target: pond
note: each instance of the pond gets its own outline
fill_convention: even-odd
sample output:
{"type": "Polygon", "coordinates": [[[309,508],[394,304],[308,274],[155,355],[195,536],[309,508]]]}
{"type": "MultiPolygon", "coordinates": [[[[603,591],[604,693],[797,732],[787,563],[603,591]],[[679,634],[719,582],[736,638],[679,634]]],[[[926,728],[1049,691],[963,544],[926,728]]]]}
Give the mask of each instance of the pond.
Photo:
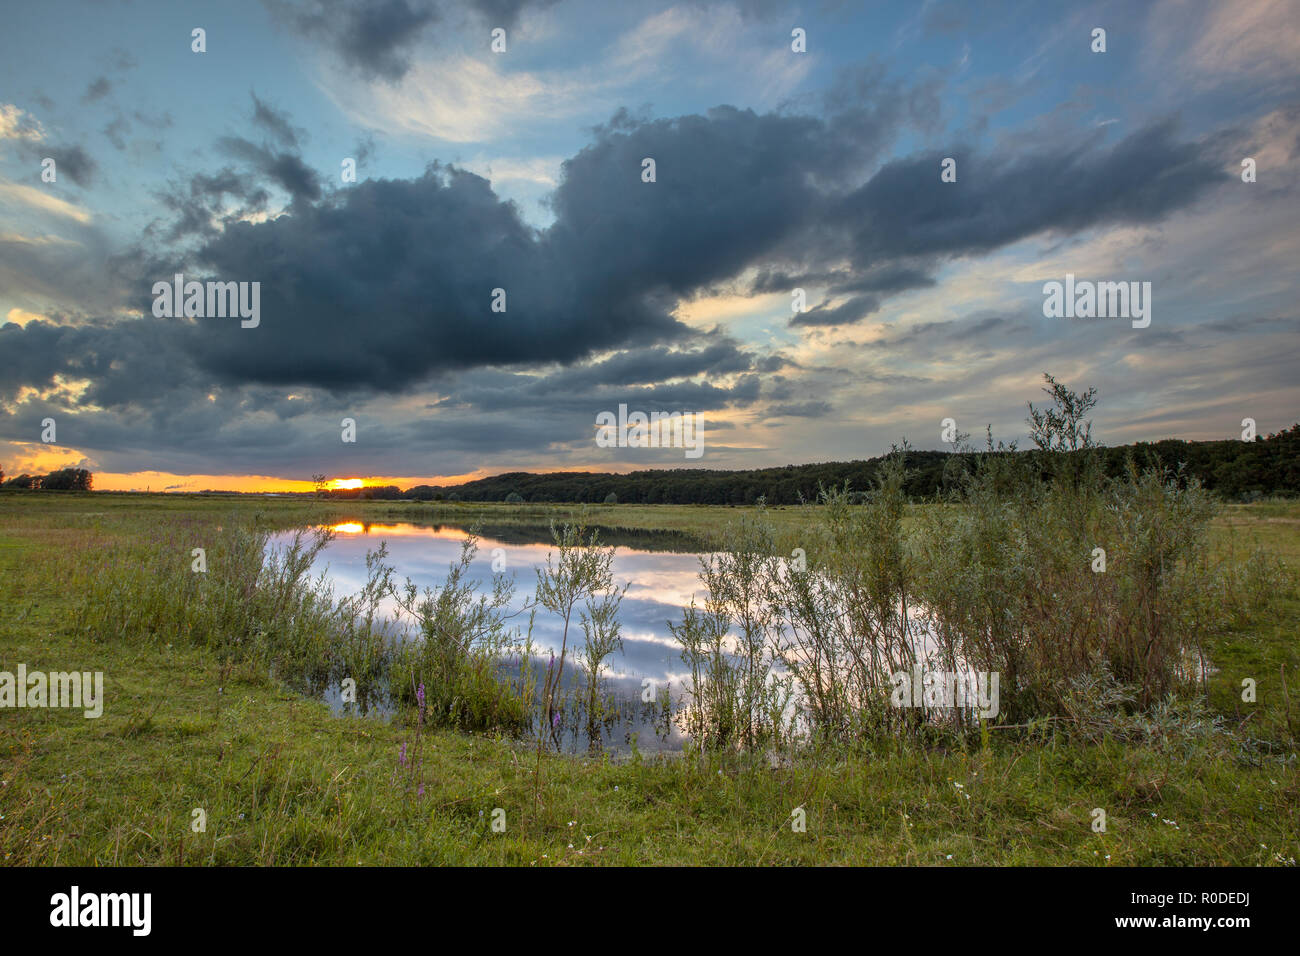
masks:
{"type": "MultiPolygon", "coordinates": [[[[640,751],[681,749],[680,731],[653,720],[641,701],[646,679],[651,680],[660,695],[666,687],[674,703],[681,697],[687,673],[667,622],[679,623],[683,608],[704,598],[699,577],[701,546],[687,536],[658,532],[611,532],[601,529],[600,542],[614,546],[612,569],[616,586],[628,585],[619,613],[624,650],[611,656],[603,676],[605,687],[626,714],[620,726],[611,727],[603,745],[616,750],[626,748],[633,732],[640,751]]],[[[461,526],[346,522],[332,526],[336,536],[319,556],[312,574],[324,573],[338,596],[358,593],[366,582],[366,554],[387,543],[389,564],[395,568],[395,584],[409,578],[421,589],[442,586],[451,564],[457,562],[468,530],[461,526]]],[[[491,593],[495,561],[517,584],[510,610],[519,610],[534,597],[537,570],[554,548],[548,528],[514,526],[483,529],[469,575],[483,593],[491,593]]],[[[559,656],[563,626],[561,618],[538,608],[531,636],[543,663],[551,652],[559,656]]],[[[584,640],[575,615],[569,630],[565,683],[578,674],[575,657],[584,640]]],[[[337,712],[343,708],[336,684],[325,691],[325,698],[337,712]]],[[[293,531],[274,534],[267,547],[281,548],[292,540],[293,531]]],[[[586,739],[575,732],[571,741],[574,750],[586,750],[586,739]]],[[[509,623],[527,629],[528,614],[520,614],[509,623]]],[[[397,605],[390,596],[382,607],[392,617],[397,605]]]]}

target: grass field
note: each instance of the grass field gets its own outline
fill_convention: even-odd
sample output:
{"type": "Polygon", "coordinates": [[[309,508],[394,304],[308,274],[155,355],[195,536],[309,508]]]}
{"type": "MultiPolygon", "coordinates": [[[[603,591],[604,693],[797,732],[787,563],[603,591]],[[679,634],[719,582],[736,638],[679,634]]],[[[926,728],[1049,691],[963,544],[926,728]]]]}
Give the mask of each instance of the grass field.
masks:
{"type": "MultiPolygon", "coordinates": [[[[237,509],[278,528],[319,520],[541,523],[572,511],[562,507],[206,498],[173,496],[0,493],[0,669],[103,671],[106,703],[103,718],[89,720],[69,710],[0,709],[0,860],[7,865],[88,864],[872,864],[1293,865],[1300,852],[1300,789],[1294,728],[1300,708],[1283,693],[1283,674],[1300,697],[1300,599],[1292,589],[1268,623],[1224,637],[1212,649],[1211,705],[1233,732],[1194,741],[1156,733],[1143,743],[1085,743],[1044,732],[991,731],[974,747],[920,750],[892,744],[871,752],[807,753],[790,762],[728,754],[611,761],[541,754],[516,741],[425,731],[419,743],[420,772],[398,767],[401,746],[414,759],[417,735],[407,722],[338,717],[247,666],[224,666],[206,650],[114,634],[78,637],[68,623],[78,598],[59,569],[89,541],[142,534],[148,516],[217,523],[237,509]],[[1258,703],[1240,701],[1241,678],[1258,681],[1258,703]],[[1094,808],[1106,811],[1106,832],[1093,831],[1094,808]],[[806,813],[806,833],[791,828],[795,808],[806,813]],[[504,833],[490,826],[496,809],[504,810],[504,833]],[[192,828],[197,808],[206,816],[204,831],[192,828]]],[[[1245,553],[1258,544],[1300,568],[1300,504],[1266,502],[1228,508],[1214,526],[1216,549],[1245,553]]],[[[592,522],[613,528],[676,530],[707,540],[738,508],[615,505],[590,508],[592,522]]],[[[791,507],[772,512],[784,539],[797,543],[805,513],[791,507]]]]}

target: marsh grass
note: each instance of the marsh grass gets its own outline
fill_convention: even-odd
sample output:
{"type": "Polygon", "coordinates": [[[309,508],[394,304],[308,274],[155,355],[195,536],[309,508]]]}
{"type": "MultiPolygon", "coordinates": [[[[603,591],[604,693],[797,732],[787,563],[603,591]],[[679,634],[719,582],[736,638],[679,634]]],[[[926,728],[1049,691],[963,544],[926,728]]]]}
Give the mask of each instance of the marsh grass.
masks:
{"type": "Polygon", "coordinates": [[[559,659],[552,656],[547,668],[542,694],[544,704],[543,721],[538,733],[538,747],[548,733],[553,744],[558,748],[563,730],[564,700],[564,673],[569,651],[569,633],[576,612],[584,637],[584,648],[579,660],[586,674],[585,704],[589,738],[593,748],[598,748],[600,737],[596,726],[600,722],[599,699],[600,674],[609,655],[622,646],[617,612],[626,588],[615,588],[611,569],[615,548],[601,547],[598,530],[588,528],[585,510],[570,522],[551,524],[554,552],[548,551],[545,566],[536,569],[535,603],[560,618],[562,625],[559,659]]]}
{"type": "Polygon", "coordinates": [[[232,515],[220,522],[150,521],[139,536],[121,537],[90,534],[64,554],[60,571],[78,600],[71,622],[75,631],[93,641],[111,634],[156,646],[182,644],[209,649],[227,674],[235,665],[252,666],[307,692],[319,693],[328,683],[353,680],[361,703],[382,696],[413,704],[419,683],[430,687],[426,716],[436,725],[474,730],[507,729],[522,732],[530,725],[528,665],[510,682],[499,675],[500,655],[515,645],[505,609],[513,589],[511,580],[499,577],[490,595],[478,595],[466,576],[475,553],[478,539],[471,534],[442,586],[420,592],[412,582],[396,585],[384,545],[366,555],[366,578],[358,594],[335,595],[326,570],[311,574],[334,535],[328,528],[297,529],[282,546],[268,547],[270,532],[243,516],[232,515]],[[203,547],[206,570],[196,570],[191,551],[203,547]],[[387,599],[396,601],[397,614],[384,613],[387,599]]]}
{"type": "Polygon", "coordinates": [[[905,493],[907,446],[897,447],[878,469],[871,489],[823,488],[800,544],[811,558],[806,568],[777,557],[779,531],[762,506],[723,529],[720,553],[702,559],[703,611],[692,604],[673,628],[691,677],[684,697],[683,726],[702,746],[756,748],[832,741],[852,747],[876,735],[934,738],[936,729],[961,735],[984,731],[972,703],[940,702],[905,708],[890,706],[891,677],[918,667],[950,673],[986,672],[1000,675],[999,728],[1023,728],[1051,722],[1090,735],[1109,725],[1122,740],[1149,721],[1161,726],[1180,714],[1196,732],[1225,730],[1201,719],[1213,664],[1209,646],[1232,631],[1268,621],[1282,595],[1295,592],[1295,580],[1276,557],[1257,551],[1246,556],[1216,553],[1209,532],[1222,507],[1193,479],[1158,465],[1109,478],[1085,416],[1096,402],[1093,390],[1077,395],[1047,375],[1048,408],[1029,406],[1032,453],[988,440],[982,453],[965,444],[946,475],[947,498],[911,516],[905,493]]]}
{"type": "MultiPolygon", "coordinates": [[[[413,724],[331,716],[326,705],[291,692],[255,660],[213,653],[230,642],[185,643],[163,614],[141,611],[130,621],[152,623],[152,632],[127,630],[108,614],[94,627],[76,626],[89,576],[99,571],[120,584],[135,579],[117,566],[98,566],[106,552],[145,561],[149,550],[168,541],[167,523],[187,522],[173,549],[185,571],[209,524],[232,524],[228,501],[217,514],[157,495],[130,512],[83,495],[0,506],[0,665],[104,670],[107,706],[100,721],[53,709],[6,712],[0,723],[0,862],[6,865],[464,865],[810,864],[821,865],[1295,865],[1300,786],[1278,672],[1299,668],[1294,628],[1300,606],[1288,583],[1272,592],[1273,612],[1247,606],[1207,642],[1211,712],[1235,733],[1229,740],[1205,728],[1206,717],[1154,706],[1143,714],[1087,685],[1064,695],[1060,718],[1037,720],[1033,729],[947,738],[930,746],[892,735],[874,735],[855,746],[809,745],[775,766],[764,755],[690,747],[682,757],[622,761],[527,753],[507,737],[468,735],[425,725],[422,738],[424,798],[414,800],[393,782],[400,745],[414,733],[413,724]],[[792,834],[788,821],[795,802],[808,810],[808,833],[792,834]],[[1259,679],[1259,704],[1240,701],[1242,676],[1259,679]],[[489,830],[492,808],[505,808],[509,824],[503,835],[489,830]],[[1109,832],[1093,833],[1090,812],[1107,808],[1109,832]],[[207,810],[207,832],[190,829],[194,807],[207,810]],[[545,782],[537,800],[534,758],[545,782]]],[[[1228,506],[1216,521],[1208,560],[1240,567],[1258,547],[1294,566],[1300,561],[1300,516],[1295,505],[1228,506]]],[[[796,547],[822,506],[768,512],[780,538],[794,528],[796,547]]],[[[1273,586],[1259,576],[1225,578],[1224,589],[1268,595],[1273,586]]],[[[902,526],[909,536],[935,511],[959,505],[929,504],[909,507],[902,526]]],[[[735,511],[694,511],[699,533],[715,533],[735,511]]],[[[251,508],[240,504],[239,521],[257,525],[251,508]]],[[[301,518],[287,506],[278,523],[301,518]]],[[[687,509],[663,509],[675,522],[687,509]]],[[[138,594],[156,594],[141,580],[138,594]]]]}
{"type": "MultiPolygon", "coordinates": [[[[514,579],[497,573],[489,593],[481,593],[470,575],[470,567],[478,551],[478,532],[472,531],[464,540],[459,559],[451,564],[442,586],[420,590],[409,578],[401,588],[388,588],[398,601],[399,615],[413,623],[411,631],[393,652],[392,686],[401,700],[414,703],[420,686],[426,687],[427,699],[420,702],[421,720],[426,714],[435,725],[474,731],[505,729],[519,734],[531,725],[532,686],[530,664],[526,663],[513,683],[502,679],[499,666],[507,651],[519,651],[522,661],[531,662],[531,617],[527,635],[509,625],[520,612],[509,610],[514,591],[514,579]]],[[[392,568],[379,573],[391,575],[392,568]]]]}
{"type": "Polygon", "coordinates": [[[58,572],[77,599],[71,626],[91,642],[110,634],[153,646],[186,645],[210,650],[226,675],[237,666],[258,668],[311,695],[350,678],[363,711],[374,703],[414,709],[421,684],[427,694],[417,716],[432,726],[473,732],[547,735],[558,748],[566,721],[584,730],[589,748],[596,749],[627,712],[604,691],[601,674],[621,642],[618,613],[624,589],[614,588],[610,570],[613,548],[603,548],[581,517],[552,525],[556,550],[538,579],[538,596],[513,611],[514,577],[498,573],[483,592],[469,571],[478,553],[478,530],[472,527],[442,583],[421,589],[409,579],[398,583],[384,543],[366,555],[366,576],[358,594],[335,595],[321,556],[335,535],[326,525],[295,529],[284,544],[270,544],[271,526],[255,515],[231,513],[199,517],[146,514],[133,534],[113,534],[118,521],[90,520],[61,553],[58,572]],[[531,630],[539,607],[555,611],[565,623],[558,666],[543,689],[531,630]],[[584,675],[580,692],[570,700],[563,679],[571,648],[569,625],[584,635],[576,660],[584,675]],[[202,567],[192,552],[203,548],[202,567]]]}

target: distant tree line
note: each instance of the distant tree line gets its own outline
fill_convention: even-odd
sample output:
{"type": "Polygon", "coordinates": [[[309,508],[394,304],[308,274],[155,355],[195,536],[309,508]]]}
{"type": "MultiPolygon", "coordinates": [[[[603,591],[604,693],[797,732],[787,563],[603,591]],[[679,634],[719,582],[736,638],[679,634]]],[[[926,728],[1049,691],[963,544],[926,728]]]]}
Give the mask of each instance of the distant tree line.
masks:
{"type": "MultiPolygon", "coordinates": [[[[868,489],[885,458],[785,466],[750,470],[668,469],[639,471],[623,474],[580,472],[534,473],[512,472],[452,486],[418,485],[404,491],[395,485],[323,490],[319,482],[316,495],[338,500],[389,500],[563,503],[705,504],[750,505],[763,498],[771,505],[790,505],[816,499],[820,488],[868,489]]],[[[1266,496],[1300,496],[1300,428],[1300,423],[1273,435],[1257,436],[1253,442],[1230,440],[1200,442],[1172,440],[1104,448],[1105,469],[1112,476],[1120,475],[1131,461],[1139,468],[1155,464],[1178,472],[1183,479],[1198,478],[1204,486],[1226,500],[1247,501],[1266,496]]],[[[912,499],[928,499],[952,490],[958,463],[969,452],[909,451],[906,457],[908,476],[903,490],[912,499]]],[[[90,491],[94,476],[86,469],[68,468],[41,475],[19,475],[5,480],[0,468],[0,487],[13,489],[90,491]]]]}
{"type": "Polygon", "coordinates": [[[339,500],[397,500],[413,498],[411,491],[403,492],[400,487],[393,485],[384,486],[366,486],[354,489],[333,489],[320,491],[316,496],[339,500]]]}
{"type": "MultiPolygon", "coordinates": [[[[567,472],[537,474],[515,471],[454,486],[417,485],[403,493],[394,487],[365,489],[373,497],[427,500],[506,501],[520,499],[529,502],[721,504],[750,505],[762,497],[771,505],[789,505],[817,498],[819,488],[844,487],[862,491],[870,487],[884,456],[867,460],[799,465],[740,471],[697,469],[646,470],[622,474],[567,472]]],[[[1286,430],[1251,442],[1236,440],[1199,442],[1172,440],[1104,448],[1105,469],[1112,477],[1122,474],[1131,459],[1139,469],[1154,464],[1179,473],[1183,479],[1198,478],[1204,486],[1228,500],[1249,500],[1270,495],[1293,496],[1300,494],[1300,427],[1300,423],[1286,430]]],[[[903,490],[913,499],[930,498],[950,490],[954,479],[953,460],[969,453],[913,450],[906,455],[908,477],[903,490]]],[[[328,493],[333,497],[359,497],[358,491],[328,493]]]]}
{"type": "Polygon", "coordinates": [[[34,475],[24,474],[4,480],[4,471],[0,468],[0,487],[25,490],[57,490],[88,491],[92,490],[93,474],[89,470],[78,468],[59,469],[44,475],[34,475]]]}

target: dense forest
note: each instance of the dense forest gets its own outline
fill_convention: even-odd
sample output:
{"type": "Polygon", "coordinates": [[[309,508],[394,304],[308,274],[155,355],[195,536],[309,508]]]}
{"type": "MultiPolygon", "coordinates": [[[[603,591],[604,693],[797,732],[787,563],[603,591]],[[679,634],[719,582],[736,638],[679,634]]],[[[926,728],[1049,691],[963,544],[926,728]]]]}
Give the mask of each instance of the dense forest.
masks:
{"type": "MultiPolygon", "coordinates": [[[[352,497],[372,491],[373,496],[429,500],[502,501],[518,499],[533,502],[754,504],[761,496],[770,504],[792,504],[816,498],[820,487],[841,487],[847,482],[852,490],[869,489],[882,457],[865,460],[796,465],[741,471],[697,469],[661,469],[618,474],[582,472],[508,473],[449,487],[421,485],[402,492],[395,488],[329,493],[352,497]]],[[[1300,424],[1285,431],[1249,442],[1237,440],[1198,442],[1167,440],[1104,449],[1108,472],[1119,475],[1130,460],[1139,468],[1155,465],[1177,471],[1187,478],[1194,477],[1227,500],[1242,501],[1270,495],[1294,496],[1300,493],[1300,424]]],[[[953,479],[949,463],[955,452],[912,450],[905,459],[910,473],[905,492],[916,500],[941,494],[953,479]]]]}

